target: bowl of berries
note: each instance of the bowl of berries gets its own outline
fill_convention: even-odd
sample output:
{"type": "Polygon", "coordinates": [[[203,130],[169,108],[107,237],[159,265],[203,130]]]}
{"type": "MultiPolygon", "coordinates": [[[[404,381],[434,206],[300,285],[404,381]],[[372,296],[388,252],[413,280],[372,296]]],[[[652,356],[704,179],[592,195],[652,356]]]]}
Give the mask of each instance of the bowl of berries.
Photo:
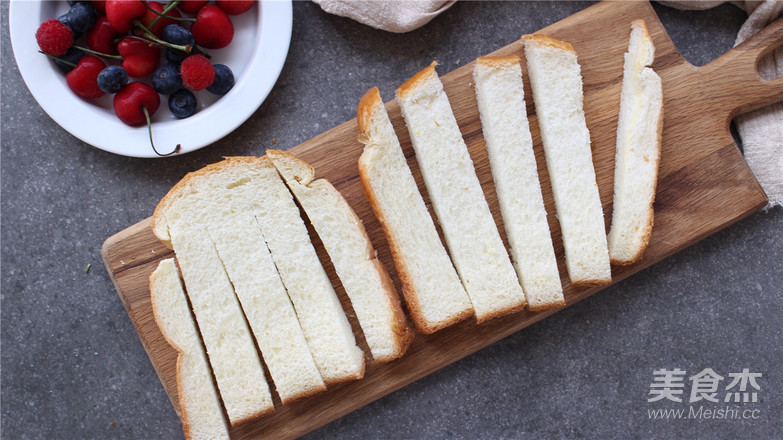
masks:
{"type": "Polygon", "coordinates": [[[228,134],[248,119],[267,97],[279,76],[287,56],[292,30],[292,0],[197,0],[165,1],[129,0],[35,1],[13,0],[9,8],[9,29],[14,55],[22,77],[35,99],[53,120],[70,133],[90,145],[120,155],[151,158],[186,153],[211,144],[228,134]]]}

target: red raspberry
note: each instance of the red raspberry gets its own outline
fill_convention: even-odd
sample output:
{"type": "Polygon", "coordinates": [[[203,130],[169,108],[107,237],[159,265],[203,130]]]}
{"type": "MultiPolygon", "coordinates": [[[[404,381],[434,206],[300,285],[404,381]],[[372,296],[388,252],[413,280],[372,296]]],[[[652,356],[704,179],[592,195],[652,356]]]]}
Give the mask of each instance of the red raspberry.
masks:
{"type": "Polygon", "coordinates": [[[210,85],[214,80],[215,76],[215,70],[209,60],[204,56],[199,54],[195,54],[187,57],[181,64],[180,69],[180,73],[184,85],[189,88],[195,91],[199,91],[204,89],[210,85]]]}
{"type": "Polygon", "coordinates": [[[56,19],[49,19],[42,23],[36,32],[36,39],[39,46],[42,51],[50,55],[59,56],[65,54],[72,45],[74,39],[73,32],[63,23],[56,19]]]}

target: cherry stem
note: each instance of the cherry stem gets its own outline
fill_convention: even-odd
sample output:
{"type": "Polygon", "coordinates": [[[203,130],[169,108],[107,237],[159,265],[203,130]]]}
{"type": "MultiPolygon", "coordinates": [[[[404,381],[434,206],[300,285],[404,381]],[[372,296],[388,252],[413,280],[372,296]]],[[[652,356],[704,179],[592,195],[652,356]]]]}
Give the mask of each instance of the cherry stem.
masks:
{"type": "Polygon", "coordinates": [[[160,39],[156,36],[145,26],[137,19],[134,19],[134,24],[138,27],[142,34],[135,35],[137,38],[158,44],[159,45],[168,48],[182,51],[186,53],[190,53],[193,48],[191,45],[178,45],[170,43],[160,39]]]}
{"type": "Polygon", "coordinates": [[[73,68],[74,68],[78,65],[74,63],[54,55],[39,50],[38,52],[45,55],[50,58],[61,62],[73,68]]]}
{"type": "Polygon", "coordinates": [[[149,112],[146,106],[141,105],[141,108],[145,116],[147,126],[148,130],[150,143],[154,152],[159,156],[164,157],[172,155],[178,153],[181,147],[181,144],[177,144],[175,148],[170,153],[162,154],[157,150],[153,141],[151,120],[149,112]]]}
{"type": "Polygon", "coordinates": [[[99,52],[95,51],[94,50],[77,45],[73,45],[74,48],[81,50],[87,53],[88,53],[102,57],[114,59],[119,60],[124,60],[123,56],[117,55],[112,55],[99,52]]]}
{"type": "Polygon", "coordinates": [[[148,9],[158,16],[150,23],[148,27],[151,28],[162,18],[169,19],[175,21],[180,21],[195,22],[195,18],[182,17],[178,17],[166,15],[170,10],[174,9],[175,6],[181,2],[178,0],[170,3],[160,12],[154,9],[146,2],[143,2],[148,9]]]}

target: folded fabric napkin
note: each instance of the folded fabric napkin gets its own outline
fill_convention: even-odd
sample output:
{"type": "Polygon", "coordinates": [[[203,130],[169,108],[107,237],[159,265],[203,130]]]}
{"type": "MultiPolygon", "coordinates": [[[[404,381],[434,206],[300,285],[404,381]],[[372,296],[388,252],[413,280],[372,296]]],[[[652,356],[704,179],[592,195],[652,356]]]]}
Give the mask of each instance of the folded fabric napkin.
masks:
{"type": "MultiPolygon", "coordinates": [[[[736,117],[736,122],[743,145],[745,159],[769,198],[767,208],[783,205],[783,102],[736,117]]],[[[399,33],[410,31],[422,26],[453,5],[456,0],[403,0],[387,1],[369,0],[313,0],[326,12],[350,18],[378,29],[399,33]]],[[[738,33],[736,44],[740,43],[762,29],[783,14],[783,1],[775,0],[731,1],[748,13],[749,17],[738,33]]],[[[759,62],[759,71],[762,78],[769,79],[783,76],[783,46],[759,62]]],[[[683,9],[708,9],[727,2],[720,0],[660,0],[661,4],[683,9]]]]}

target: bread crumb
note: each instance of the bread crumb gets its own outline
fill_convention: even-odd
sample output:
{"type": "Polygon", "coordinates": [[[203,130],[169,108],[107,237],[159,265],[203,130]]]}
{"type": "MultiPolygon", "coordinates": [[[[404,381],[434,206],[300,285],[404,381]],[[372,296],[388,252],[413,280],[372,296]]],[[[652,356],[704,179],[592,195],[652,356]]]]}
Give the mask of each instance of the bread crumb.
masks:
{"type": "Polygon", "coordinates": [[[273,137],[272,140],[273,145],[276,145],[277,141],[277,138],[275,137],[273,137]]]}
{"type": "Polygon", "coordinates": [[[588,325],[590,325],[591,321],[590,323],[590,320],[586,320],[585,323],[588,325]]]}

